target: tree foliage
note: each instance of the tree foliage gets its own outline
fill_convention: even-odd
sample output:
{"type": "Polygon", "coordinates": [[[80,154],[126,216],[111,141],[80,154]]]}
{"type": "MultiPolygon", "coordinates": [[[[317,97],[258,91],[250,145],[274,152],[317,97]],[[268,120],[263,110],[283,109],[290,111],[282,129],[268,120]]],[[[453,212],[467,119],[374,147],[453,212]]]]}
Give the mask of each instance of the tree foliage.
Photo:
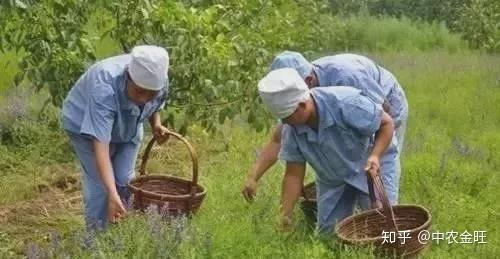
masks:
{"type": "MultiPolygon", "coordinates": [[[[183,133],[192,123],[199,123],[208,130],[216,130],[216,125],[238,116],[258,130],[264,129],[269,123],[268,117],[257,97],[256,84],[268,69],[274,55],[285,49],[290,49],[305,52],[306,56],[312,51],[319,53],[353,48],[359,40],[355,29],[347,26],[348,20],[338,18],[331,13],[349,13],[367,6],[374,12],[398,15],[412,12],[424,19],[430,19],[444,13],[447,5],[432,5],[424,0],[412,3],[402,0],[325,1],[303,0],[288,1],[254,0],[245,1],[233,0],[195,0],[173,1],[145,0],[104,1],[90,0],[53,0],[25,1],[17,0],[1,6],[0,29],[0,51],[15,50],[20,53],[19,72],[14,83],[28,82],[38,89],[48,88],[54,105],[59,106],[71,87],[88,66],[96,60],[95,47],[100,41],[91,37],[97,31],[98,38],[110,38],[125,53],[137,44],[154,44],[166,47],[171,55],[169,109],[165,117],[169,125],[183,133]]],[[[498,4],[493,1],[487,6],[483,0],[452,0],[443,2],[457,4],[472,1],[472,5],[461,13],[461,30],[469,32],[466,38],[476,46],[491,49],[498,49],[498,10],[498,4]]]]}
{"type": "Polygon", "coordinates": [[[84,26],[88,21],[93,1],[89,0],[71,0],[67,1],[55,0],[44,0],[30,4],[15,0],[17,4],[12,6],[16,11],[11,10],[9,20],[2,20],[9,25],[8,30],[3,39],[4,47],[24,52],[23,56],[19,63],[20,72],[15,79],[16,85],[26,78],[38,90],[47,87],[51,95],[53,104],[59,106],[73,83],[78,79],[87,64],[95,59],[95,52],[84,26]]]}
{"type": "Polygon", "coordinates": [[[460,29],[463,33],[463,37],[470,43],[473,48],[483,48],[492,51],[500,52],[500,1],[494,0],[472,0],[470,5],[466,7],[462,13],[461,13],[459,25],[460,29]]]}
{"type": "Polygon", "coordinates": [[[172,63],[170,71],[171,91],[169,98],[170,107],[167,120],[169,124],[182,132],[192,123],[199,122],[207,129],[214,130],[217,124],[240,115],[258,130],[265,129],[267,117],[257,98],[256,84],[268,67],[275,53],[284,49],[292,49],[303,51],[312,49],[319,51],[331,45],[342,44],[340,35],[335,35],[335,26],[340,26],[330,13],[327,2],[308,0],[286,1],[255,0],[251,1],[167,1],[145,0],[107,1],[96,3],[86,0],[59,1],[55,0],[42,0],[17,11],[18,23],[30,23],[34,26],[19,26],[16,32],[21,34],[20,38],[6,40],[8,44],[26,53],[20,65],[22,72],[19,78],[25,78],[39,88],[48,87],[55,105],[59,105],[71,86],[84,70],[87,65],[95,60],[95,51],[86,26],[93,11],[98,9],[99,29],[106,29],[101,37],[111,37],[126,53],[137,44],[154,44],[167,47],[171,55],[172,63]]]}
{"type": "Polygon", "coordinates": [[[440,1],[428,0],[330,0],[330,4],[333,12],[337,14],[346,15],[351,15],[361,12],[365,12],[371,15],[386,15],[398,17],[408,17],[413,20],[421,20],[427,22],[443,22],[451,31],[460,33],[465,40],[469,42],[472,48],[481,48],[493,52],[498,52],[500,43],[500,2],[493,0],[444,0],[440,1]]]}

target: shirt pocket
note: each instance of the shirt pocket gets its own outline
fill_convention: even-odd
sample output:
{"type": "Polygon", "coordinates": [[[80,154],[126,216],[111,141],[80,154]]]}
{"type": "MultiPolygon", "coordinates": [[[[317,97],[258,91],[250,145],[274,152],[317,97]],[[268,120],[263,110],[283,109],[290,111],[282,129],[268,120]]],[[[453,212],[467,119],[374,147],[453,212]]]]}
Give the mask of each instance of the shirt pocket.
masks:
{"type": "Polygon", "coordinates": [[[351,161],[357,161],[363,158],[367,148],[369,138],[357,134],[351,130],[345,129],[339,129],[339,135],[340,139],[339,142],[341,145],[339,148],[341,149],[343,154],[351,161]]]}
{"type": "Polygon", "coordinates": [[[140,116],[140,111],[133,109],[128,110],[122,110],[118,116],[116,123],[113,128],[113,137],[116,142],[129,142],[137,135],[140,116]]]}

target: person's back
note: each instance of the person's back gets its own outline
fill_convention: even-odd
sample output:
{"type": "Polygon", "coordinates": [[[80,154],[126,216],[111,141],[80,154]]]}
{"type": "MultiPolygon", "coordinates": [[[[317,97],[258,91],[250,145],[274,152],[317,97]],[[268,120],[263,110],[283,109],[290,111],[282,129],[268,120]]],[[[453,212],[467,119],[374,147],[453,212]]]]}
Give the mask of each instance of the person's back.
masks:
{"type": "Polygon", "coordinates": [[[406,122],[408,111],[408,106],[404,92],[394,75],[386,69],[380,66],[372,60],[364,56],[350,53],[344,53],[320,58],[312,62],[313,68],[318,80],[319,86],[351,86],[361,90],[374,101],[380,104],[384,104],[384,107],[395,121],[397,127],[406,122]]]}
{"type": "Polygon", "coordinates": [[[374,61],[364,56],[350,53],[344,53],[331,56],[326,56],[313,61],[312,65],[320,69],[318,77],[320,86],[352,86],[360,88],[365,78],[373,80],[376,84],[369,84],[374,92],[376,94],[384,98],[389,95],[390,92],[398,83],[395,77],[386,69],[380,66],[374,61]],[[380,88],[380,90],[375,89],[377,84],[380,88]],[[353,80],[348,79],[353,78],[353,80]]]}
{"type": "Polygon", "coordinates": [[[335,55],[322,57],[311,62],[313,65],[317,65],[323,67],[332,69],[334,71],[336,70],[340,72],[343,71],[364,71],[374,78],[377,78],[379,74],[378,70],[377,65],[374,61],[364,56],[359,55],[350,53],[344,53],[335,55]]]}
{"type": "Polygon", "coordinates": [[[107,110],[114,114],[112,120],[114,121],[109,141],[115,143],[120,143],[132,141],[138,143],[142,136],[142,121],[163,106],[167,92],[163,88],[153,99],[141,106],[134,104],[127,95],[127,90],[126,83],[128,76],[127,71],[127,67],[131,60],[131,54],[126,54],[108,58],[98,62],[91,66],[79,79],[72,88],[64,101],[62,110],[63,124],[64,129],[70,132],[84,136],[92,136],[97,134],[99,139],[108,139],[107,134],[99,134],[100,128],[93,130],[87,127],[91,107],[99,107],[103,109],[95,109],[95,111],[107,110]]]}
{"type": "MultiPolygon", "coordinates": [[[[310,90],[315,102],[319,119],[319,128],[315,130],[306,125],[284,125],[282,133],[286,136],[291,134],[298,146],[298,150],[316,172],[316,181],[325,184],[333,184],[344,181],[363,190],[367,191],[366,181],[361,181],[366,178],[363,172],[363,166],[369,154],[372,143],[372,136],[380,122],[380,118],[376,118],[380,113],[380,108],[373,103],[357,89],[350,87],[340,87],[324,87],[314,88],[310,90]]],[[[284,143],[285,150],[290,143],[284,143]]]]}
{"type": "Polygon", "coordinates": [[[72,132],[79,133],[85,110],[92,95],[97,95],[101,96],[106,95],[115,95],[118,91],[113,87],[123,83],[125,83],[124,78],[124,72],[127,64],[130,62],[131,58],[129,54],[125,54],[108,58],[95,63],[81,76],[71,89],[64,101],[62,109],[63,123],[64,130],[65,129],[72,132]]]}

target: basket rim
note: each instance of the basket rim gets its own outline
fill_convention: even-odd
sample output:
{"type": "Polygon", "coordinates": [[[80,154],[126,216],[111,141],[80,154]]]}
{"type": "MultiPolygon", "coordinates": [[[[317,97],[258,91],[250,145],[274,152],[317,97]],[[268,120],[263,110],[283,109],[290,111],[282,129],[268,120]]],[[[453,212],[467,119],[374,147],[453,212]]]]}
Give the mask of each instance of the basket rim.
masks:
{"type": "MultiPolygon", "coordinates": [[[[339,231],[340,226],[345,225],[345,222],[354,218],[359,218],[357,217],[364,216],[374,213],[377,209],[371,209],[362,212],[358,214],[347,217],[342,220],[336,224],[335,228],[335,232],[340,239],[345,242],[354,243],[360,243],[371,242],[376,241],[382,238],[381,236],[374,237],[360,238],[349,238],[345,236],[341,233],[339,231]]],[[[432,220],[432,216],[429,210],[421,205],[413,204],[399,204],[391,206],[394,208],[407,208],[411,207],[420,209],[425,212],[428,217],[426,221],[418,227],[409,230],[411,234],[415,232],[420,231],[429,226],[432,220]]]]}
{"type": "Polygon", "coordinates": [[[161,178],[167,180],[171,180],[171,179],[184,181],[189,183],[193,183],[192,181],[182,178],[170,175],[147,174],[149,175],[141,175],[133,178],[127,185],[132,191],[137,192],[141,192],[149,196],[156,197],[160,199],[166,199],[170,198],[175,199],[188,199],[193,197],[197,198],[205,196],[207,191],[206,187],[198,183],[194,185],[197,187],[200,187],[202,191],[201,192],[197,192],[193,194],[181,194],[177,195],[167,194],[161,194],[154,192],[148,191],[140,188],[134,185],[135,182],[146,179],[151,178],[161,178]]]}
{"type": "Polygon", "coordinates": [[[316,202],[317,200],[316,194],[314,197],[310,198],[306,197],[306,195],[305,190],[313,187],[315,189],[316,187],[315,188],[316,183],[317,182],[313,181],[308,183],[304,185],[303,185],[301,194],[299,198],[299,199],[302,203],[303,201],[312,202],[316,202]]]}

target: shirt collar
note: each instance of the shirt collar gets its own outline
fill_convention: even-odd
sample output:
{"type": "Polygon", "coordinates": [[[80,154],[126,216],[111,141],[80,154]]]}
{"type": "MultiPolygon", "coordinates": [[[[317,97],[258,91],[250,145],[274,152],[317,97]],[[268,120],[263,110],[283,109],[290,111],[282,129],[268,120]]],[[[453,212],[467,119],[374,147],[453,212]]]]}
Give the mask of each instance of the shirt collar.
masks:
{"type": "Polygon", "coordinates": [[[119,77],[118,82],[119,98],[120,106],[122,110],[139,110],[139,107],[130,100],[127,93],[127,87],[128,73],[124,69],[123,75],[119,77]]]}
{"type": "Polygon", "coordinates": [[[311,128],[307,125],[300,125],[296,126],[297,132],[299,135],[302,134],[307,133],[308,140],[312,141],[316,141],[317,139],[322,140],[324,135],[324,130],[329,127],[334,125],[333,112],[331,108],[326,101],[324,94],[321,93],[321,91],[317,91],[317,89],[312,89],[311,92],[312,97],[314,100],[319,119],[318,131],[316,131],[311,128]]]}
{"type": "Polygon", "coordinates": [[[320,65],[316,64],[313,63],[313,70],[316,75],[316,77],[318,81],[318,86],[322,86],[326,85],[326,83],[324,79],[326,78],[326,72],[320,65]]]}

